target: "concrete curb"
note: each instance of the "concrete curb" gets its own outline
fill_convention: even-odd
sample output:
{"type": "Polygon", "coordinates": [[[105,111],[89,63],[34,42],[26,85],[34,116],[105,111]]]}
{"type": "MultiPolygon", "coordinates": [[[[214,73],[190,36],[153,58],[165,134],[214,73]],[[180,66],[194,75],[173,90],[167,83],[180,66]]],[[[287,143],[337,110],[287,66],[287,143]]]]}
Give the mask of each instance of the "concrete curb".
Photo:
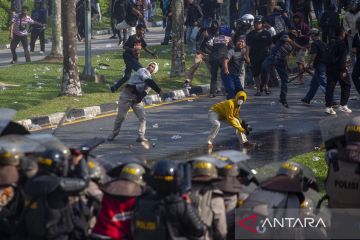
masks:
{"type": "MultiPolygon", "coordinates": [[[[145,97],[144,102],[146,106],[159,104],[163,102],[169,102],[185,98],[191,96],[202,94],[208,94],[210,87],[209,83],[205,85],[195,86],[190,89],[190,91],[186,89],[175,90],[164,94],[164,100],[159,95],[155,94],[149,95],[145,97]]],[[[65,123],[70,123],[77,120],[82,119],[89,119],[93,118],[97,116],[117,112],[118,102],[111,103],[107,103],[96,106],[87,107],[80,109],[73,109],[66,114],[65,123]]],[[[66,113],[64,112],[59,112],[45,116],[33,117],[35,118],[21,120],[17,122],[25,127],[29,130],[36,130],[40,129],[44,127],[55,126],[59,123],[66,113]]]]}

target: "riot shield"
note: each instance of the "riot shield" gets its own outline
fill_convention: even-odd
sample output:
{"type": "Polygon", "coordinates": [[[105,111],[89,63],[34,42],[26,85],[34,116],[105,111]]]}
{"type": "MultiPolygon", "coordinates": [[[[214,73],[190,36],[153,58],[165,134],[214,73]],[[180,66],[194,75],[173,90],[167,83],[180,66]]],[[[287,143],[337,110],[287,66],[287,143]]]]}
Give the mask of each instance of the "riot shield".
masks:
{"type": "Polygon", "coordinates": [[[319,122],[322,138],[324,143],[327,150],[338,147],[336,145],[336,144],[341,143],[343,144],[345,140],[344,135],[346,125],[350,122],[351,118],[350,116],[344,115],[340,115],[342,116],[337,116],[326,118],[322,120],[319,122]]]}
{"type": "Polygon", "coordinates": [[[32,153],[38,151],[41,144],[26,137],[31,135],[22,136],[24,135],[15,135],[9,134],[11,135],[7,135],[0,137],[0,147],[9,152],[18,153],[32,153]]]}

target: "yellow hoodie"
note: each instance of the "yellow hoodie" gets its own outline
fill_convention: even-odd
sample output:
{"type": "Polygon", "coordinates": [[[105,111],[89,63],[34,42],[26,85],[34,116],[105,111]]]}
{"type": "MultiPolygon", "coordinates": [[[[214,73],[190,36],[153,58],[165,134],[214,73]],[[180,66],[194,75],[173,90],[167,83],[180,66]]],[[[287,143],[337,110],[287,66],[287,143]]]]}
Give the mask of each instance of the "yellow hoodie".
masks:
{"type": "Polygon", "coordinates": [[[244,103],[246,102],[247,96],[245,92],[244,91],[240,91],[236,94],[235,99],[231,99],[220,102],[213,105],[210,109],[218,114],[220,118],[219,120],[223,120],[226,121],[232,126],[236,129],[241,132],[244,132],[245,130],[240,124],[241,120],[239,115],[240,111],[240,107],[237,103],[239,98],[242,97],[244,98],[244,103]]]}

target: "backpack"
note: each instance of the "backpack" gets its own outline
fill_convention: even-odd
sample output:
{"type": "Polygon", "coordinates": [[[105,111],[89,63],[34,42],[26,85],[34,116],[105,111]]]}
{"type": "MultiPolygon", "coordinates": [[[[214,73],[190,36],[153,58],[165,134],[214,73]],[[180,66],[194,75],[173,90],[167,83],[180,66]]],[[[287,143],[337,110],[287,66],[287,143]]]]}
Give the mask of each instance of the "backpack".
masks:
{"type": "Polygon", "coordinates": [[[336,54],[335,51],[336,44],[334,41],[330,41],[326,46],[321,53],[321,55],[319,59],[321,63],[322,63],[326,65],[334,65],[337,61],[337,57],[334,55],[336,54]]]}
{"type": "Polygon", "coordinates": [[[168,239],[167,229],[165,215],[165,207],[163,202],[154,195],[149,195],[147,196],[143,196],[138,198],[135,203],[132,224],[132,230],[133,240],[153,239],[151,240],[160,239],[168,239]]]}

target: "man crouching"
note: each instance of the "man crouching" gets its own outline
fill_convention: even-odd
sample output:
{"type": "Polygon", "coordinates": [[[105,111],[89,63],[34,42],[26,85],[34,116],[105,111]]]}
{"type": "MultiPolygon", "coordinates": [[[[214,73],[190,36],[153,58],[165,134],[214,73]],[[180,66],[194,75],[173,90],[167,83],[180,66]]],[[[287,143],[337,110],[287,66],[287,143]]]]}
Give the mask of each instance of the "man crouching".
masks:
{"type": "Polygon", "coordinates": [[[139,120],[138,135],[137,142],[143,142],[148,140],[145,137],[146,126],[146,122],[144,106],[143,99],[151,89],[152,89],[160,95],[162,95],[162,90],[158,86],[153,79],[151,75],[156,73],[158,70],[158,64],[154,62],[150,62],[147,68],[140,68],[136,73],[132,75],[127,84],[121,93],[119,99],[117,116],[114,124],[114,128],[112,133],[108,136],[107,140],[112,141],[119,134],[121,126],[130,108],[131,107],[139,120]]]}
{"type": "Polygon", "coordinates": [[[242,104],[246,102],[247,94],[243,91],[239,91],[233,99],[226,100],[212,105],[208,113],[209,119],[212,125],[212,129],[208,138],[208,147],[211,148],[213,147],[213,141],[217,135],[219,131],[220,127],[220,121],[226,122],[235,128],[240,144],[247,148],[256,146],[253,144],[248,142],[246,135],[247,130],[245,128],[245,124],[240,118],[240,108],[242,104]]]}

